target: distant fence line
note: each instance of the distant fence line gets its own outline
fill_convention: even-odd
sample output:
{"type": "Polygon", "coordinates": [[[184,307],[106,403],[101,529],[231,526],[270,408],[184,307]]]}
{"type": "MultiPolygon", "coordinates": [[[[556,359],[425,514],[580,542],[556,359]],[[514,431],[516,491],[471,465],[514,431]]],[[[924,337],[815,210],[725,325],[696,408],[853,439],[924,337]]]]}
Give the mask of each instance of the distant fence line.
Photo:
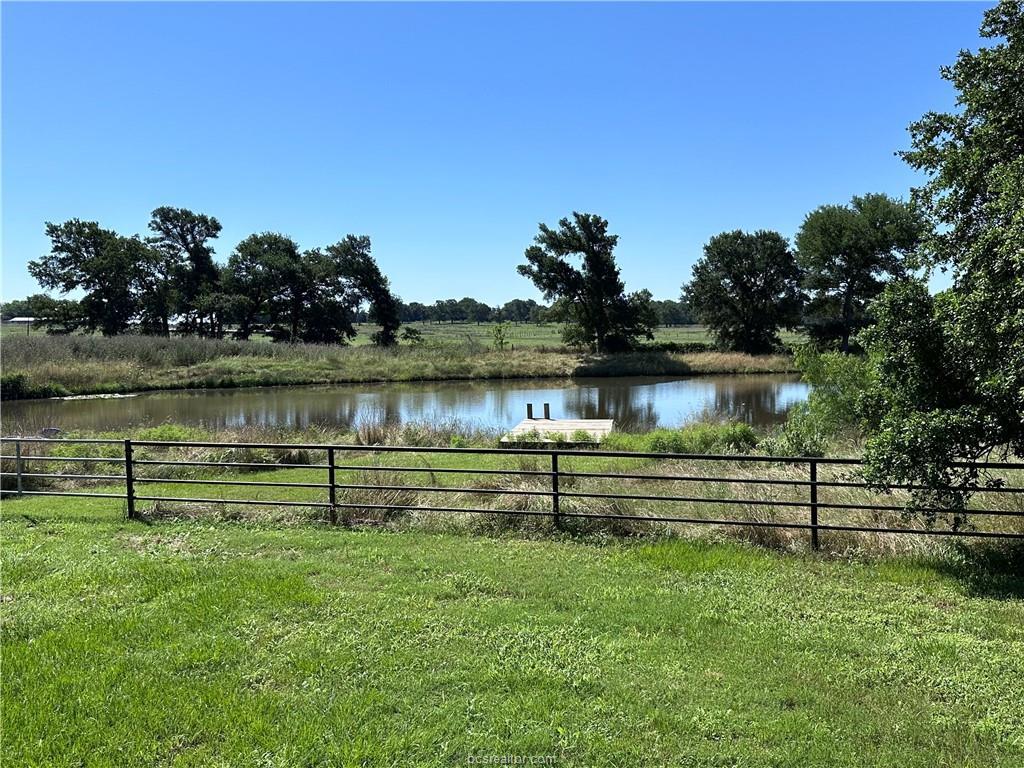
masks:
{"type": "MultiPolygon", "coordinates": [[[[890,525],[848,525],[820,522],[819,515],[828,511],[902,513],[907,509],[901,505],[840,503],[819,500],[819,489],[840,488],[875,491],[871,485],[858,480],[818,479],[819,467],[861,466],[861,460],[851,458],[781,457],[738,454],[684,454],[544,448],[476,448],[169,441],[26,437],[0,437],[0,445],[13,446],[14,454],[0,453],[1,460],[14,463],[13,470],[0,472],[0,476],[15,480],[15,488],[2,491],[5,496],[95,497],[125,500],[128,519],[139,519],[138,502],[168,502],[325,508],[332,523],[337,523],[339,510],[364,509],[397,512],[413,511],[551,517],[556,525],[573,518],[600,520],[778,528],[809,531],[811,547],[818,550],[820,532],[827,531],[1014,539],[1024,539],[1023,532],[897,527],[890,525]],[[668,462],[779,464],[806,468],[805,479],[612,472],[573,471],[560,468],[560,459],[577,457],[591,459],[627,459],[668,462]],[[692,505],[733,505],[807,510],[806,522],[574,511],[563,511],[561,501],[568,499],[661,502],[692,505]],[[601,492],[566,490],[561,481],[573,479],[656,482],[720,483],[743,486],[781,486],[807,489],[806,499],[792,500],[601,492]],[[509,509],[411,504],[382,504],[346,501],[345,492],[368,490],[424,493],[523,496],[547,499],[546,509],[509,509]],[[411,454],[528,456],[547,461],[548,469],[521,469],[339,464],[339,457],[353,454],[411,454]],[[347,483],[337,481],[337,471],[450,474],[542,479],[545,485],[539,489],[462,487],[427,485],[347,483]],[[325,463],[198,461],[183,459],[139,459],[134,456],[135,448],[218,448],[324,452],[325,463]],[[206,467],[237,470],[324,469],[324,482],[283,482],[138,476],[138,468],[160,466],[206,467]],[[287,500],[149,495],[144,486],[155,483],[212,486],[315,489],[325,492],[321,499],[287,500]],[[27,462],[115,463],[123,465],[123,474],[80,474],[27,471],[27,462]],[[26,452],[27,446],[54,444],[119,445],[122,453],[118,456],[57,456],[26,452]],[[111,481],[124,483],[124,491],[118,493],[25,488],[27,479],[78,481],[111,481]]],[[[923,509],[927,513],[962,513],[1001,517],[1024,518],[1024,508],[1010,509],[923,509]]],[[[1024,470],[1024,462],[964,462],[958,465],[983,470],[1024,470]]],[[[979,489],[979,493],[1024,494],[1024,487],[998,486],[979,489]]],[[[894,490],[914,490],[921,486],[897,485],[894,490]]]]}

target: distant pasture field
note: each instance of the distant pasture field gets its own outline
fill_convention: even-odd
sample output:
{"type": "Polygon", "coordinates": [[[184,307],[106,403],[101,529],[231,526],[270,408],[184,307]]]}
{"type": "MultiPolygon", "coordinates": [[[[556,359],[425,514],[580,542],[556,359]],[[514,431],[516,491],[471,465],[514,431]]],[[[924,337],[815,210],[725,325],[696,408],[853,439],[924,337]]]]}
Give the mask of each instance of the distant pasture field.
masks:
{"type": "MultiPolygon", "coordinates": [[[[425,340],[459,343],[470,341],[490,346],[494,343],[494,322],[477,323],[471,322],[439,323],[429,322],[416,322],[403,325],[421,332],[425,340]]],[[[562,325],[557,323],[509,323],[505,324],[505,339],[513,347],[562,347],[562,325]]],[[[663,326],[656,328],[653,343],[691,344],[695,343],[714,344],[714,338],[705,325],[663,326]]],[[[357,324],[358,335],[353,344],[369,344],[372,333],[376,330],[376,326],[365,324],[357,324]]],[[[804,336],[798,332],[783,331],[780,335],[783,342],[787,344],[799,342],[804,336]]]]}
{"type": "Polygon", "coordinates": [[[27,326],[24,324],[4,321],[0,323],[0,336],[7,337],[17,335],[22,336],[31,335],[33,336],[46,334],[45,329],[34,326],[27,326]]]}
{"type": "MultiPolygon", "coordinates": [[[[493,347],[495,322],[457,322],[453,323],[413,322],[404,324],[402,328],[411,328],[421,332],[425,341],[446,342],[463,344],[467,341],[493,347]]],[[[509,323],[505,324],[505,338],[510,345],[523,348],[548,347],[563,347],[562,326],[557,323],[509,323]]],[[[699,324],[675,326],[662,326],[656,329],[654,343],[673,343],[680,344],[701,343],[712,344],[714,339],[707,327],[699,324]]],[[[3,322],[0,326],[0,336],[46,336],[46,329],[34,326],[28,329],[22,324],[3,322]]],[[[350,343],[356,346],[370,345],[372,335],[379,327],[372,324],[360,323],[356,326],[357,336],[350,343]]],[[[797,343],[804,338],[801,332],[783,331],[780,335],[784,344],[797,343]]],[[[255,336],[254,340],[267,340],[261,336],[255,336]]]]}

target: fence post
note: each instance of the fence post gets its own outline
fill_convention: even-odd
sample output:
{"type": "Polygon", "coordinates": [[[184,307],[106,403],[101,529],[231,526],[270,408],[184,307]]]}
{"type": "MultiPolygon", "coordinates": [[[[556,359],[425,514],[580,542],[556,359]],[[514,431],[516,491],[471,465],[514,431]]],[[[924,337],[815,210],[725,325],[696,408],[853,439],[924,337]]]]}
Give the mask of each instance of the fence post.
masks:
{"type": "Polygon", "coordinates": [[[815,551],[819,549],[818,508],[817,462],[812,458],[809,463],[810,473],[810,514],[811,534],[811,548],[815,551]]]}
{"type": "Polygon", "coordinates": [[[329,501],[330,507],[329,511],[330,521],[332,525],[337,524],[336,491],[335,468],[335,451],[333,447],[327,449],[328,472],[329,494],[329,501]]]}
{"type": "Polygon", "coordinates": [[[136,519],[133,473],[133,451],[130,439],[124,439],[124,445],[125,467],[126,491],[127,513],[128,519],[136,519]]]}
{"type": "Polygon", "coordinates": [[[20,440],[16,440],[15,443],[16,468],[17,484],[17,496],[23,496],[23,464],[21,443],[20,440]]]}
{"type": "Polygon", "coordinates": [[[552,511],[554,523],[557,528],[561,527],[559,487],[559,478],[558,455],[557,451],[552,451],[551,456],[551,474],[552,502],[552,511]]]}

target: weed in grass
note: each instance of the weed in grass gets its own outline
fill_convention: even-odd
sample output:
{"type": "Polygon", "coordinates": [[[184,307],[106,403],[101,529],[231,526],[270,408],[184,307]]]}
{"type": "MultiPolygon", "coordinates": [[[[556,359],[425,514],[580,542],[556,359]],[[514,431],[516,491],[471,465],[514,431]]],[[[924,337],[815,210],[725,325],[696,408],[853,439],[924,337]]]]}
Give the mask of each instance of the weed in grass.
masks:
{"type": "Polygon", "coordinates": [[[602,446],[605,450],[694,454],[707,453],[746,453],[758,445],[758,435],[751,426],[740,423],[720,423],[710,422],[687,425],[678,429],[659,429],[644,433],[633,433],[613,432],[604,439],[602,446]]]}

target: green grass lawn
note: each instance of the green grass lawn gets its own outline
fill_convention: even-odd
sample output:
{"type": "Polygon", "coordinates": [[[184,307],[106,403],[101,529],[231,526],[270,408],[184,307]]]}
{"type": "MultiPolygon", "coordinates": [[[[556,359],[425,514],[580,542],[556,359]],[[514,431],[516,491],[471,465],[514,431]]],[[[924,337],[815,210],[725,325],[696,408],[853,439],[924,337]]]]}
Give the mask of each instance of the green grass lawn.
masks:
{"type": "Polygon", "coordinates": [[[200,518],[139,523],[123,521],[121,501],[36,498],[4,501],[2,586],[3,758],[4,765],[456,765],[489,755],[554,755],[555,765],[1020,766],[1024,760],[1024,581],[1021,571],[953,549],[943,555],[864,562],[777,554],[737,544],[669,540],[629,542],[457,535],[423,531],[349,530],[200,518]]]}

